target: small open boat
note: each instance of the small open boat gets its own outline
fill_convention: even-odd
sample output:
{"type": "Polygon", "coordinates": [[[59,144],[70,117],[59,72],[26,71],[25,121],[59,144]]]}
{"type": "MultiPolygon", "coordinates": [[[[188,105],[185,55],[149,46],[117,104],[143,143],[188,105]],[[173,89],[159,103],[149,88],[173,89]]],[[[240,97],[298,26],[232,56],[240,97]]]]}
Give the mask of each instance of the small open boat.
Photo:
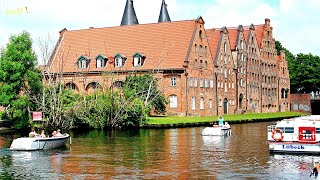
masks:
{"type": "Polygon", "coordinates": [[[224,124],[223,126],[219,126],[207,127],[202,130],[202,135],[205,136],[227,136],[231,135],[231,129],[230,125],[225,126],[224,124]]]}
{"type": "Polygon", "coordinates": [[[38,150],[51,149],[59,147],[64,146],[66,145],[66,141],[70,138],[69,134],[64,134],[63,136],[55,137],[44,138],[38,137],[31,137],[33,138],[27,137],[23,137],[15,139],[13,141],[11,145],[10,150],[38,150]]]}

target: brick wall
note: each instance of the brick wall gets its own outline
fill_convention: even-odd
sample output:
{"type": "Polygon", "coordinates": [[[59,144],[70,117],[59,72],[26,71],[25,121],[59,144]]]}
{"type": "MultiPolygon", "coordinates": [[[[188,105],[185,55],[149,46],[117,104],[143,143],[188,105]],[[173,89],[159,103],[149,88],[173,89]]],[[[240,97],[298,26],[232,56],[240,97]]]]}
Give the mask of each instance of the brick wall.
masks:
{"type": "Polygon", "coordinates": [[[308,94],[290,94],[291,107],[291,111],[295,111],[311,113],[312,112],[310,100],[310,95],[308,94]]]}

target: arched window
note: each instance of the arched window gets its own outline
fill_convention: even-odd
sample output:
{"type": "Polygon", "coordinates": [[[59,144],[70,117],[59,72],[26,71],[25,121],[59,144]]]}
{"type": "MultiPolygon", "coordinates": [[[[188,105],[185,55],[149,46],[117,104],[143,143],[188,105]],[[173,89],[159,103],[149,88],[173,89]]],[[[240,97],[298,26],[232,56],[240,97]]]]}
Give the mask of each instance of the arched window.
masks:
{"type": "Polygon", "coordinates": [[[169,100],[170,104],[170,108],[177,108],[178,107],[177,96],[175,95],[170,95],[169,100]]]}
{"type": "Polygon", "coordinates": [[[199,39],[202,39],[202,30],[200,30],[199,33],[199,39]]]}

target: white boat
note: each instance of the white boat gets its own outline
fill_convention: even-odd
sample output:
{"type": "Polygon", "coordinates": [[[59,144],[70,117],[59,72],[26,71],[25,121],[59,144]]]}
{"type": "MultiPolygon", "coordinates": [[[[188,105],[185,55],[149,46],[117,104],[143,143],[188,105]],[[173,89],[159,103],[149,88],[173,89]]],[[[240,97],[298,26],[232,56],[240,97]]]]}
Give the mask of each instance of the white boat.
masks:
{"type": "Polygon", "coordinates": [[[10,147],[10,150],[38,150],[51,149],[59,147],[64,146],[66,145],[66,141],[70,138],[69,134],[64,134],[63,136],[55,137],[44,138],[38,137],[31,137],[33,138],[27,137],[23,137],[15,139],[13,141],[10,147]]]}
{"type": "Polygon", "coordinates": [[[202,135],[205,136],[227,136],[231,135],[231,129],[230,125],[225,126],[224,124],[223,126],[219,126],[207,127],[202,130],[202,135]]]}
{"type": "Polygon", "coordinates": [[[285,119],[279,122],[275,125],[268,126],[267,133],[267,140],[270,152],[277,152],[300,153],[316,153],[320,154],[320,115],[313,115],[307,116],[298,117],[290,119],[285,119]]]}

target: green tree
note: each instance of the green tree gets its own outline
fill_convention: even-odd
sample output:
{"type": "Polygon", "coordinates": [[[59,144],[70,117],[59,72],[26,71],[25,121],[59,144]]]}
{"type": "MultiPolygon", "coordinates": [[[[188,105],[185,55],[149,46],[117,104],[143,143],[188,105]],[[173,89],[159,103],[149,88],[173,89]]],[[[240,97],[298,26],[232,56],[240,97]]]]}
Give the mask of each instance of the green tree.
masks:
{"type": "Polygon", "coordinates": [[[6,48],[2,50],[0,60],[0,105],[7,108],[4,119],[12,120],[17,128],[22,128],[28,125],[30,116],[30,112],[38,108],[34,102],[35,98],[41,90],[42,85],[40,72],[35,68],[37,60],[34,52],[32,48],[32,41],[29,33],[24,31],[19,35],[15,36],[11,36],[8,43],[6,48]]]}
{"type": "Polygon", "coordinates": [[[149,74],[144,74],[146,75],[139,75],[127,76],[122,88],[126,97],[130,97],[142,99],[140,100],[144,102],[146,108],[148,108],[150,113],[151,109],[158,113],[164,113],[166,110],[166,106],[167,102],[165,96],[158,89],[157,79],[153,77],[153,76],[149,74]]]}

